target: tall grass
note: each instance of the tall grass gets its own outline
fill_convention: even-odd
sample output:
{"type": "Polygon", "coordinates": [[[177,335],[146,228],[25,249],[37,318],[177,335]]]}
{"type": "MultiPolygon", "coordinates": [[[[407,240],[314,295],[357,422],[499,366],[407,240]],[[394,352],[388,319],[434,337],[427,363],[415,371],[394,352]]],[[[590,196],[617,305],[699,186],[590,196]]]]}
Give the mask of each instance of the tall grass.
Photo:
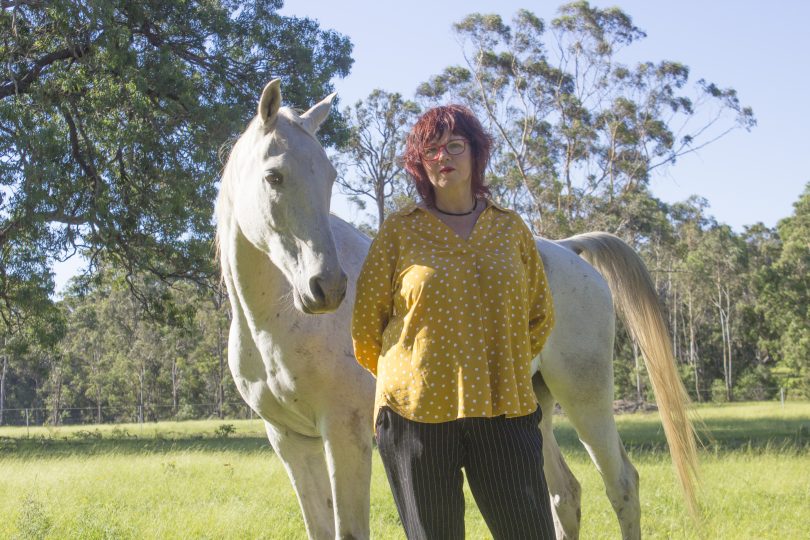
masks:
{"type": "MultiPolygon", "coordinates": [[[[0,428],[0,538],[305,538],[299,508],[284,469],[267,444],[260,421],[207,421],[139,425],[57,428],[0,428]]],[[[749,404],[700,407],[698,411],[708,429],[705,447],[701,452],[703,485],[701,503],[705,518],[700,528],[687,518],[656,414],[623,415],[616,419],[630,455],[641,476],[642,530],[646,538],[722,539],[805,538],[810,515],[810,403],[790,403],[783,409],[777,404],[749,404]]],[[[568,461],[583,488],[581,539],[620,538],[619,528],[598,475],[565,418],[557,418],[555,431],[568,461]]],[[[404,538],[379,459],[375,452],[373,465],[371,523],[373,538],[404,538]]],[[[488,532],[468,492],[467,538],[488,538],[488,532]]]]}

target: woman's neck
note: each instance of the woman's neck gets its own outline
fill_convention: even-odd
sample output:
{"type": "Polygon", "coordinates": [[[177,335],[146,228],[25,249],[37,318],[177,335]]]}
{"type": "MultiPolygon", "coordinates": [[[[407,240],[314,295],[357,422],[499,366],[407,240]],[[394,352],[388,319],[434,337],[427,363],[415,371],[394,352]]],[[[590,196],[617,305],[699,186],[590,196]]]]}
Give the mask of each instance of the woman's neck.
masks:
{"type": "Polygon", "coordinates": [[[474,197],[469,186],[464,186],[463,188],[454,190],[443,189],[443,190],[434,189],[435,197],[435,206],[441,211],[453,213],[461,213],[468,212],[473,208],[474,202],[474,197]]]}

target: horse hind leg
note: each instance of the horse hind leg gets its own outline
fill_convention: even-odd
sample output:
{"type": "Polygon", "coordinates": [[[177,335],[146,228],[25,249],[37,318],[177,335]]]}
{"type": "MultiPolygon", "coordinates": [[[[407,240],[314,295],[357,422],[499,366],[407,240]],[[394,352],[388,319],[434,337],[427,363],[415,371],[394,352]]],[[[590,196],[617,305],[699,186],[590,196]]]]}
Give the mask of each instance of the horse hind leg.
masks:
{"type": "Polygon", "coordinates": [[[581,441],[590,455],[592,460],[602,476],[608,498],[612,505],[620,525],[623,539],[628,540],[640,539],[639,476],[635,468],[629,460],[619,436],[613,416],[612,403],[608,400],[597,399],[593,401],[575,401],[568,404],[562,403],[564,410],[577,431],[581,441]]]}
{"type": "Polygon", "coordinates": [[[276,426],[265,421],[265,426],[268,438],[275,452],[283,464],[291,481],[301,509],[308,536],[311,539],[322,540],[335,539],[333,503],[329,477],[324,454],[322,438],[304,436],[276,426]]]}
{"type": "Polygon", "coordinates": [[[558,540],[569,539],[575,539],[579,537],[581,510],[581,487],[569,468],[562,455],[553,432],[552,417],[555,401],[541,375],[537,373],[533,378],[534,391],[540,405],[543,416],[540,425],[543,438],[543,448],[544,470],[549,490],[552,512],[554,517],[556,536],[558,540]]]}

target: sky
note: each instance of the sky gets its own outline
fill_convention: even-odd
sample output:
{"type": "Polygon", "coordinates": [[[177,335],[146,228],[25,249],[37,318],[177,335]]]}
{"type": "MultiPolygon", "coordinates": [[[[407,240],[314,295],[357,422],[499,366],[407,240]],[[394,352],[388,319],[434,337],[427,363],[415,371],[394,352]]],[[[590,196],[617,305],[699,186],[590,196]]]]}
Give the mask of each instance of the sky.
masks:
{"type": "MultiPolygon", "coordinates": [[[[735,87],[742,103],[752,107],[759,124],[749,132],[738,130],[698,152],[682,157],[677,163],[653,175],[650,185],[654,196],[672,204],[695,194],[707,199],[711,216],[741,233],[744,226],[760,222],[770,227],[793,212],[793,206],[810,177],[810,98],[810,31],[810,2],[802,0],[774,0],[770,2],[746,0],[619,0],[611,2],[591,1],[591,5],[602,7],[619,6],[647,36],[626,50],[627,61],[678,61],[690,67],[690,82],[705,78],[723,87],[735,87]]],[[[449,66],[463,64],[461,50],[452,31],[452,24],[470,13],[498,13],[508,22],[518,9],[525,8],[550,23],[562,2],[498,0],[408,0],[403,2],[344,0],[287,0],[280,13],[319,20],[321,28],[332,29],[350,38],[353,45],[354,66],[347,78],[334,80],[341,109],[379,88],[412,99],[418,85],[449,66]]],[[[334,190],[332,210],[348,221],[372,221],[334,190]]],[[[80,269],[82,260],[76,257],[56,267],[57,292],[80,269]]],[[[264,84],[257,81],[257,94],[264,84]]]]}

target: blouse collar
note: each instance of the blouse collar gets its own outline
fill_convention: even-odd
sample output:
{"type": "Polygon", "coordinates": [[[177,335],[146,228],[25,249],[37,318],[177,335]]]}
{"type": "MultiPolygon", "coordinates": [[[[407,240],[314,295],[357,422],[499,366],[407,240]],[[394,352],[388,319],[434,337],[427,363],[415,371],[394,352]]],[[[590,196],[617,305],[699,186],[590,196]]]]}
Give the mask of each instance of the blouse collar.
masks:
{"type": "MultiPolygon", "coordinates": [[[[489,204],[491,206],[497,210],[501,212],[507,213],[508,211],[506,208],[497,203],[493,199],[489,198],[485,199],[489,204]]],[[[403,211],[404,215],[409,215],[416,211],[416,210],[422,208],[415,203],[407,207],[403,211]]]]}

